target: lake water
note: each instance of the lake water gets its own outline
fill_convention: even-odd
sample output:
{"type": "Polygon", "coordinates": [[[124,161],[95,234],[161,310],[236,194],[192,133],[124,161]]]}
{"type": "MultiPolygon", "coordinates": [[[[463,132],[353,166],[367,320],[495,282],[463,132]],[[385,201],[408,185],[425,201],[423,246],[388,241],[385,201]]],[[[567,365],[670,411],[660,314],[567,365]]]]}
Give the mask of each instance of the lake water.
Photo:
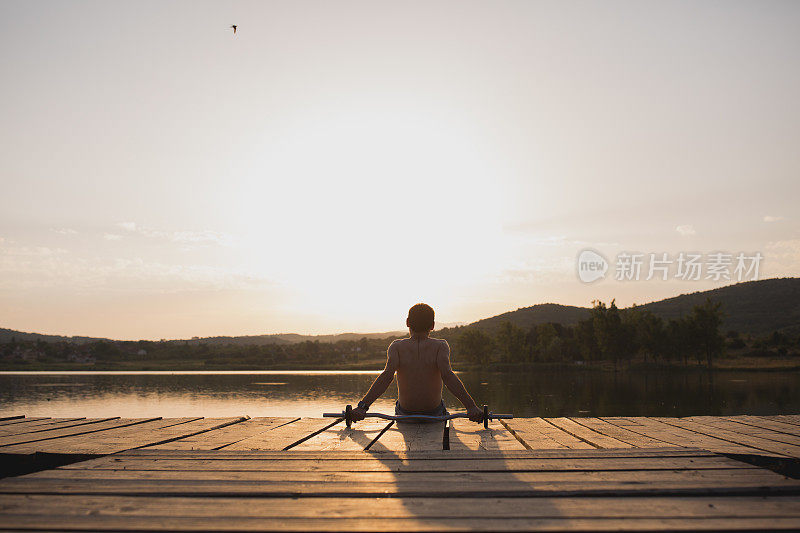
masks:
{"type": "MultiPolygon", "coordinates": [[[[105,417],[264,416],[319,416],[326,411],[340,411],[346,403],[356,404],[378,372],[278,371],[230,371],[222,372],[0,372],[0,416],[17,415],[63,417],[105,417]]],[[[600,416],[627,415],[666,416],[800,413],[800,372],[766,372],[722,371],[714,373],[712,381],[703,371],[625,372],[616,375],[610,372],[571,369],[505,373],[459,373],[478,404],[487,403],[494,412],[510,412],[519,417],[544,416],[600,416]]],[[[394,383],[372,409],[390,412],[393,408],[396,390],[394,383]]],[[[448,392],[444,400],[451,410],[460,406],[448,392]]]]}

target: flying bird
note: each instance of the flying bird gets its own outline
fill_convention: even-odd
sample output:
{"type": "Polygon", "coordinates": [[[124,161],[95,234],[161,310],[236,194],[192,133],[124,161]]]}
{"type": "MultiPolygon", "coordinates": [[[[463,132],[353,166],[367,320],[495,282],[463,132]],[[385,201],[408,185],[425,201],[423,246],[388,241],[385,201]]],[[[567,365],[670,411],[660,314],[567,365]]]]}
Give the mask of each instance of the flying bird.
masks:
{"type": "Polygon", "coordinates": [[[233,24],[235,25],[231,25],[232,30],[233,28],[233,33],[236,34],[237,26],[237,25],[233,24]]]}

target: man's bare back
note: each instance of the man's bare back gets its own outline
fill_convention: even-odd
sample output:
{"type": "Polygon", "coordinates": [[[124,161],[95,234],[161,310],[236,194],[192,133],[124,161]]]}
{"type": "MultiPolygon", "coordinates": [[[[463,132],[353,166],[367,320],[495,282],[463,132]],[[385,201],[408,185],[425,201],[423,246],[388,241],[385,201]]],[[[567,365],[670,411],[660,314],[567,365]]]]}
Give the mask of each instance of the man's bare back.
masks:
{"type": "Polygon", "coordinates": [[[416,414],[433,411],[442,405],[442,385],[446,386],[461,402],[467,410],[470,420],[477,422],[482,421],[483,414],[451,367],[449,345],[445,340],[428,337],[433,327],[433,309],[424,304],[417,304],[410,310],[407,322],[410,332],[410,337],[393,341],[387,351],[387,362],[384,370],[375,380],[369,390],[353,413],[353,420],[363,419],[369,406],[385,391],[397,374],[399,406],[403,411],[416,414]],[[414,311],[420,307],[423,314],[429,313],[422,327],[414,327],[414,311]]]}
{"type": "Polygon", "coordinates": [[[399,403],[404,410],[411,412],[422,412],[434,410],[441,404],[443,383],[439,366],[439,359],[446,354],[449,361],[449,346],[445,340],[432,338],[417,338],[412,337],[393,341],[388,350],[388,359],[392,358],[394,354],[397,358],[396,372],[399,403]]]}

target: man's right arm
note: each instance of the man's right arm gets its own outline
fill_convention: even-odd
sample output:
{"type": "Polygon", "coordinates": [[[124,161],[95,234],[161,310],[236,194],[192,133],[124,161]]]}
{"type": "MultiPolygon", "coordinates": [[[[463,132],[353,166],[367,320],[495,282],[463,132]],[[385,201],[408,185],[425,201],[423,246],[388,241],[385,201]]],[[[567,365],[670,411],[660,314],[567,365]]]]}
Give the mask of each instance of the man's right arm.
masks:
{"type": "MultiPolygon", "coordinates": [[[[377,377],[364,397],[362,401],[368,407],[379,397],[383,394],[392,382],[399,363],[399,357],[396,346],[392,342],[387,351],[387,360],[384,371],[377,377]]],[[[367,408],[357,408],[352,411],[353,420],[362,420],[367,412],[367,408]]]]}
{"type": "Polygon", "coordinates": [[[452,371],[450,360],[450,351],[448,343],[443,340],[442,344],[437,353],[437,365],[444,384],[456,397],[465,407],[470,420],[476,422],[481,422],[483,419],[483,411],[477,405],[466,389],[459,377],[452,371]]]}

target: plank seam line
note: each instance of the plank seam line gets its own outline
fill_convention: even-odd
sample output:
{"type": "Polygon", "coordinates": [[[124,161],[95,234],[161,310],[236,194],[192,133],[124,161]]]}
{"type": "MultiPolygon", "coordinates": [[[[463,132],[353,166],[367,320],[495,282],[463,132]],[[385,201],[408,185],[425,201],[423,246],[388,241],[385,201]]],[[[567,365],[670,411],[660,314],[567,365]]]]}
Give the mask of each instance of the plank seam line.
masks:
{"type": "MultiPolygon", "coordinates": [[[[65,429],[104,422],[120,419],[120,417],[112,417],[110,418],[104,418],[88,421],[84,418],[64,421],[63,424],[71,424],[55,428],[32,429],[29,431],[25,431],[11,435],[2,435],[6,436],[24,435],[47,431],[52,431],[55,429],[65,429]]],[[[42,426],[57,424],[60,422],[49,422],[51,423],[42,424],[42,426]]],[[[36,428],[40,426],[32,426],[36,428]]]]}
{"type": "Polygon", "coordinates": [[[379,433],[372,441],[370,441],[364,449],[364,451],[368,451],[379,439],[380,437],[394,425],[395,421],[391,420],[379,433]]]}
{"type": "MultiPolygon", "coordinates": [[[[377,470],[349,470],[345,473],[373,474],[378,473],[407,474],[451,473],[471,473],[475,474],[494,473],[502,474],[515,473],[571,473],[604,472],[700,472],[734,471],[739,472],[750,470],[763,470],[758,466],[748,464],[744,466],[723,466],[707,468],[698,468],[690,466],[657,467],[643,468],[631,467],[612,469],[614,468],[585,468],[563,469],[530,468],[498,469],[486,469],[478,470],[468,468],[458,469],[402,470],[381,471],[377,470]]],[[[176,472],[234,473],[262,473],[301,472],[296,469],[281,470],[277,469],[270,470],[234,469],[215,470],[203,468],[183,469],[167,469],[129,468],[71,468],[67,469],[59,467],[59,471],[65,470],[87,472],[176,472]]],[[[74,481],[98,478],[83,478],[79,477],[67,478],[58,477],[54,478],[41,475],[35,480],[63,480],[74,481]]],[[[343,473],[340,469],[331,470],[317,469],[313,473],[343,473]]],[[[313,483],[316,481],[308,481],[304,483],[313,483]]],[[[327,480],[320,480],[320,482],[327,482],[327,480]]]]}
{"type": "Polygon", "coordinates": [[[204,417],[199,417],[191,418],[193,417],[188,417],[188,419],[180,422],[178,422],[164,426],[163,426],[158,429],[163,429],[171,427],[173,427],[204,419],[204,417]]]}
{"type": "MultiPolygon", "coordinates": [[[[781,419],[780,420],[776,420],[778,421],[788,424],[793,425],[800,427],[800,423],[793,422],[789,420],[781,419]]],[[[774,422],[775,420],[769,419],[764,416],[758,415],[754,415],[752,416],[756,416],[765,420],[773,421],[774,422]]]]}
{"type": "Polygon", "coordinates": [[[566,433],[588,444],[596,449],[606,449],[601,446],[597,445],[592,442],[573,433],[568,430],[557,425],[550,420],[546,418],[541,418],[543,420],[557,429],[566,433]]]}
{"type": "MultiPolygon", "coordinates": [[[[209,432],[242,422],[248,419],[244,417],[238,417],[238,419],[220,424],[211,428],[197,431],[193,433],[173,437],[156,442],[133,447],[118,453],[122,453],[126,451],[163,444],[209,432]]],[[[174,425],[180,425],[179,423],[174,425]]],[[[171,425],[166,427],[172,427],[171,425]]]]}
{"type": "Polygon", "coordinates": [[[304,442],[328,429],[339,423],[345,419],[343,417],[339,417],[333,422],[318,430],[283,448],[283,452],[284,451],[288,450],[304,442]]]}
{"type": "MultiPolygon", "coordinates": [[[[86,417],[68,418],[63,419],[59,420],[53,419],[48,417],[48,418],[40,420],[21,420],[17,423],[30,422],[39,422],[39,425],[49,425],[61,423],[65,423],[86,420],[86,417]]],[[[0,430],[5,426],[12,426],[15,424],[0,424],[0,430]]],[[[102,420],[110,420],[120,418],[118,417],[109,417],[111,418],[101,419],[102,420]]]]}
{"type": "MultiPolygon", "coordinates": [[[[767,433],[746,433],[741,430],[732,428],[727,430],[734,433],[740,434],[746,437],[760,439],[769,441],[773,443],[780,444],[792,447],[798,448],[798,453],[792,457],[800,457],[800,444],[798,441],[800,435],[794,435],[767,428],[763,428],[756,426],[751,426],[747,425],[749,430],[760,430],[767,433]]],[[[714,426],[707,423],[697,421],[699,423],[712,428],[724,430],[727,428],[714,426]]]]}
{"type": "MultiPolygon", "coordinates": [[[[603,432],[598,429],[590,427],[578,421],[571,417],[568,417],[569,420],[588,429],[589,430],[613,439],[615,439],[630,445],[636,448],[640,448],[640,447],[631,442],[629,442],[621,437],[616,437],[603,432]]],[[[648,436],[648,438],[664,443],[671,444],[663,440],[648,436]]],[[[625,429],[618,426],[614,426],[624,431],[625,429]]],[[[614,425],[608,422],[610,425],[614,425]]]]}
{"type": "Polygon", "coordinates": [[[255,435],[251,435],[227,444],[226,444],[211,449],[217,451],[247,439],[260,434],[265,433],[284,426],[295,422],[301,419],[298,417],[277,426],[271,427],[264,431],[260,433],[256,433],[255,435]]]}
{"type": "MultiPolygon", "coordinates": [[[[68,493],[69,496],[93,496],[180,498],[257,498],[261,499],[310,498],[328,499],[333,498],[447,498],[550,498],[569,497],[594,498],[623,497],[627,498],[665,496],[694,496],[700,498],[726,496],[748,497],[791,496],[800,495],[800,489],[796,487],[751,487],[721,487],[713,492],[706,488],[604,489],[573,489],[548,491],[536,489],[508,491],[483,489],[473,491],[463,490],[446,493],[434,493],[422,490],[408,490],[391,493],[382,491],[368,492],[333,492],[301,493],[295,490],[268,492],[228,492],[216,490],[189,492],[161,492],[157,491],[145,493],[138,491],[77,491],[68,493]]],[[[0,494],[13,495],[63,496],[67,493],[53,490],[32,492],[0,490],[0,494]]]]}
{"type": "Polygon", "coordinates": [[[20,423],[35,422],[42,422],[48,420],[52,420],[52,417],[45,417],[41,418],[37,417],[32,417],[30,418],[13,418],[4,422],[0,422],[0,429],[10,427],[20,423]]]}
{"type": "Polygon", "coordinates": [[[506,428],[523,446],[525,448],[529,450],[533,450],[533,448],[507,424],[505,420],[499,419],[500,424],[506,428]]]}
{"type": "MultiPolygon", "coordinates": [[[[783,431],[754,424],[743,421],[733,419],[730,417],[722,417],[723,419],[739,424],[762,430],[789,436],[791,437],[800,438],[800,434],[783,431]]],[[[769,440],[775,440],[774,438],[763,436],[757,435],[761,438],[769,440]]],[[[775,441],[778,442],[782,442],[786,444],[793,444],[782,441],[775,441]]],[[[749,434],[744,433],[743,434],[747,435],[749,434]]],[[[757,436],[755,435],[750,435],[751,436],[757,436]]]]}
{"type": "MultiPolygon", "coordinates": [[[[624,426],[616,424],[612,421],[602,417],[598,417],[599,419],[616,426],[622,429],[626,429],[633,432],[645,437],[651,438],[655,438],[648,434],[629,428],[633,426],[624,426]]],[[[673,442],[669,441],[659,438],[658,440],[671,444],[675,445],[682,448],[688,448],[677,442],[673,442]]],[[[711,453],[717,453],[715,452],[711,452],[706,448],[702,449],[711,453]]]]}
{"type": "MultiPolygon", "coordinates": [[[[701,458],[718,457],[720,454],[703,450],[699,452],[681,453],[674,453],[667,451],[657,454],[619,454],[615,453],[599,455],[589,454],[590,450],[581,450],[582,454],[561,456],[557,455],[532,455],[528,454],[517,456],[483,456],[471,457],[458,451],[443,456],[422,457],[414,455],[406,455],[407,452],[393,455],[382,459],[401,460],[468,460],[477,461],[501,459],[506,460],[564,460],[585,459],[670,458],[701,458]]],[[[199,458],[220,461],[257,461],[272,460],[276,461],[289,460],[314,460],[321,459],[323,454],[325,460],[349,461],[361,461],[365,457],[349,455],[342,456],[332,455],[337,451],[331,451],[316,453],[312,451],[293,452],[301,455],[277,455],[275,450],[264,450],[264,454],[258,453],[239,456],[230,454],[221,456],[201,451],[191,450],[191,456],[165,453],[129,454],[127,457],[145,460],[155,460],[193,461],[199,458]]],[[[561,450],[542,449],[537,452],[568,451],[567,449],[561,450]]],[[[635,448],[634,450],[649,450],[646,448],[635,448]]],[[[381,451],[372,454],[392,453],[381,451]]],[[[117,452],[122,455],[128,452],[117,452]]],[[[355,455],[361,453],[354,451],[355,455]]]]}
{"type": "MultiPolygon", "coordinates": [[[[605,516],[587,516],[569,517],[562,515],[545,513],[536,515],[522,514],[509,514],[497,516],[491,516],[467,514],[455,517],[445,514],[438,516],[422,516],[422,520],[441,521],[456,519],[481,520],[491,519],[500,521],[517,520],[543,520],[562,521],[575,519],[596,521],[600,523],[623,520],[646,520],[650,519],[684,521],[690,524],[707,522],[717,520],[767,520],[773,518],[787,520],[800,518],[800,514],[794,514],[790,512],[777,515],[756,514],[750,515],[724,514],[716,514],[712,516],[690,516],[678,514],[659,515],[647,514],[624,514],[605,516]]],[[[237,517],[237,520],[251,522],[267,520],[295,520],[299,521],[334,520],[328,517],[310,516],[275,515],[264,514],[237,517]]],[[[389,522],[404,522],[414,518],[400,516],[381,516],[379,520],[389,522]]],[[[357,521],[374,518],[369,516],[336,516],[340,519],[357,521]]],[[[161,512],[161,514],[147,515],[147,518],[170,519],[176,516],[161,512]]],[[[9,529],[0,525],[0,531],[28,531],[31,529],[13,528],[9,529]]],[[[183,515],[179,518],[192,519],[202,518],[203,515],[183,515]]],[[[28,517],[36,515],[14,513],[7,516],[11,517],[28,517]]],[[[125,517],[137,517],[137,515],[111,515],[116,518],[125,517]]],[[[87,531],[83,527],[69,531],[87,531]]],[[[109,531],[130,531],[129,529],[119,530],[115,528],[109,531]]],[[[56,519],[56,514],[43,515],[56,519]]],[[[248,531],[248,529],[236,529],[235,531],[248,531]]],[[[46,525],[44,531],[51,531],[46,525]]],[[[39,531],[43,529],[38,527],[33,531],[39,531]]],[[[146,528],[140,531],[151,531],[146,528]]],[[[743,531],[752,531],[752,529],[747,529],[743,531]]],[[[777,531],[786,531],[782,528],[777,531]]]]}
{"type": "Polygon", "coordinates": [[[145,423],[157,421],[163,419],[160,417],[155,417],[157,418],[146,419],[108,428],[98,429],[65,435],[54,436],[31,440],[30,441],[18,442],[7,444],[0,444],[0,448],[5,447],[44,441],[47,440],[52,440],[62,438],[67,438],[105,431],[113,430],[125,427],[128,427],[145,423]]]}
{"type": "Polygon", "coordinates": [[[768,453],[774,453],[784,457],[793,457],[789,455],[764,449],[748,443],[747,445],[716,435],[705,433],[701,431],[687,428],[659,420],[653,420],[656,422],[660,423],[695,433],[701,435],[720,440],[740,446],[750,448],[768,453]]]}

